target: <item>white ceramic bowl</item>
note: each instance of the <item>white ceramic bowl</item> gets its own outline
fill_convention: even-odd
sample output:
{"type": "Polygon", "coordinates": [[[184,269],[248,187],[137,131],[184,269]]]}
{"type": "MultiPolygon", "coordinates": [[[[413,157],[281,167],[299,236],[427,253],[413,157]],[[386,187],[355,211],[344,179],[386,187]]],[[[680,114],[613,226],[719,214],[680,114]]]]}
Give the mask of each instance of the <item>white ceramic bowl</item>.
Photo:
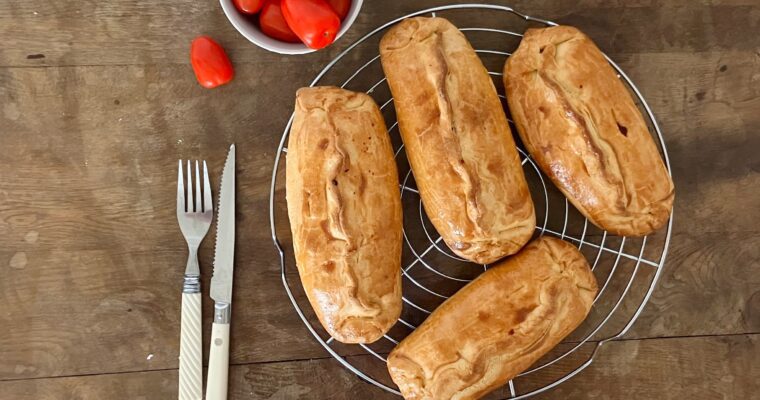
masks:
{"type": "MultiPolygon", "coordinates": [[[[221,5],[225,14],[234,27],[247,39],[258,46],[270,51],[282,54],[304,54],[316,51],[301,43],[290,43],[277,40],[265,35],[253,21],[238,11],[231,0],[220,0],[221,5]]],[[[347,15],[341,24],[341,27],[336,38],[336,41],[348,30],[355,20],[363,3],[363,0],[353,0],[347,15]]]]}

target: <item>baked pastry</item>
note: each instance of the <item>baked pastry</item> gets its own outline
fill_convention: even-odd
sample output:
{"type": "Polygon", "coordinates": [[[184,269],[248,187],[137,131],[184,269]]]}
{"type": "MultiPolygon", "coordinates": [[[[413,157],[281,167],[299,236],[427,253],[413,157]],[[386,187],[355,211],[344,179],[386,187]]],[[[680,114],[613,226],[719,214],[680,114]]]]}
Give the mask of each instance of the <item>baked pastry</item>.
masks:
{"type": "Polygon", "coordinates": [[[617,235],[634,236],[646,235],[662,227],[670,216],[674,198],[673,184],[645,122],[629,93],[601,52],[587,36],[574,27],[558,26],[549,28],[528,30],[515,53],[507,61],[503,73],[509,107],[523,143],[540,167],[581,213],[597,226],[617,235]]]}
{"type": "Polygon", "coordinates": [[[589,312],[598,289],[595,278],[584,256],[573,246],[561,240],[544,236],[530,243],[516,255],[491,268],[463,288],[440,306],[413,332],[390,353],[387,364],[391,376],[406,400],[478,399],[490,391],[503,385],[530,366],[556,345],[583,321],[589,312]]]}
{"type": "Polygon", "coordinates": [[[331,87],[300,88],[296,96],[295,115],[289,138],[286,171],[286,196],[296,261],[302,284],[309,300],[324,328],[337,340],[344,343],[370,343],[382,337],[398,319],[401,311],[401,282],[400,271],[402,236],[402,217],[398,177],[391,144],[382,116],[375,102],[368,95],[331,87]]]}
{"type": "Polygon", "coordinates": [[[535,228],[535,212],[515,144],[502,106],[491,78],[466,38],[454,25],[442,18],[418,18],[405,19],[387,32],[379,43],[382,65],[393,96],[402,139],[427,215],[448,246],[459,256],[478,263],[490,263],[518,251],[533,235],[535,228]]]}

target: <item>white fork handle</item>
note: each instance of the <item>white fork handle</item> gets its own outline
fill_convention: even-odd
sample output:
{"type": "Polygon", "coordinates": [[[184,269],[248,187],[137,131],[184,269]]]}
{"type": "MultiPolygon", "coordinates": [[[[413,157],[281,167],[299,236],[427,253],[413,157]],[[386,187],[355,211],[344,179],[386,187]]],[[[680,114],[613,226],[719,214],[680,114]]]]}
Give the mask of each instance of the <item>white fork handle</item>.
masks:
{"type": "Polygon", "coordinates": [[[182,293],[182,302],[181,325],[179,377],[179,400],[202,400],[202,332],[201,309],[201,293],[182,293]]]}
{"type": "Polygon", "coordinates": [[[227,400],[228,378],[229,346],[229,335],[230,323],[213,323],[212,328],[212,332],[209,361],[206,400],[227,400]]]}

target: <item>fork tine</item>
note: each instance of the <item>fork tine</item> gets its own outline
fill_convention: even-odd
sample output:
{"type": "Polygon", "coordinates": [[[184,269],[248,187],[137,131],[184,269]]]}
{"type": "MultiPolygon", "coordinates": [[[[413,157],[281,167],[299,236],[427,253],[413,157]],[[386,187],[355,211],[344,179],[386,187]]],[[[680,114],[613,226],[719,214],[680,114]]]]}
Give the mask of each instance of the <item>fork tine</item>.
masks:
{"type": "Polygon", "coordinates": [[[196,207],[196,212],[202,212],[202,196],[200,183],[199,164],[197,160],[195,162],[195,198],[197,202],[196,207]]]}
{"type": "Polygon", "coordinates": [[[189,213],[194,212],[195,206],[194,198],[193,193],[193,189],[191,169],[191,164],[190,160],[187,160],[187,212],[189,213]]]}
{"type": "Polygon", "coordinates": [[[184,213],[185,211],[184,183],[183,182],[182,160],[179,160],[178,176],[177,193],[177,213],[184,213]]]}
{"type": "Polygon", "coordinates": [[[203,163],[204,181],[204,212],[213,212],[213,203],[211,189],[206,161],[204,159],[203,163]]]}

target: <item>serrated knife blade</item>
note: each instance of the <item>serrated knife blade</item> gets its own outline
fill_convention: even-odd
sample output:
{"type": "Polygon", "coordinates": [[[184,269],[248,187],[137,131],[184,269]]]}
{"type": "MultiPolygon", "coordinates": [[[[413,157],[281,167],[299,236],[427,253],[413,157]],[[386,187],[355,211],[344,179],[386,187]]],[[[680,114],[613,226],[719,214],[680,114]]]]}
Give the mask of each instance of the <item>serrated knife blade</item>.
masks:
{"type": "Polygon", "coordinates": [[[218,303],[231,303],[232,293],[235,235],[235,145],[233,144],[230,149],[223,169],[220,188],[217,221],[217,230],[213,273],[210,286],[210,296],[218,303]]]}
{"type": "Polygon", "coordinates": [[[233,277],[235,230],[235,144],[230,147],[223,170],[219,193],[219,202],[217,218],[217,230],[213,273],[210,286],[210,295],[215,300],[214,315],[212,329],[207,382],[206,400],[227,400],[229,353],[229,336],[231,316],[231,304],[233,277]]]}

